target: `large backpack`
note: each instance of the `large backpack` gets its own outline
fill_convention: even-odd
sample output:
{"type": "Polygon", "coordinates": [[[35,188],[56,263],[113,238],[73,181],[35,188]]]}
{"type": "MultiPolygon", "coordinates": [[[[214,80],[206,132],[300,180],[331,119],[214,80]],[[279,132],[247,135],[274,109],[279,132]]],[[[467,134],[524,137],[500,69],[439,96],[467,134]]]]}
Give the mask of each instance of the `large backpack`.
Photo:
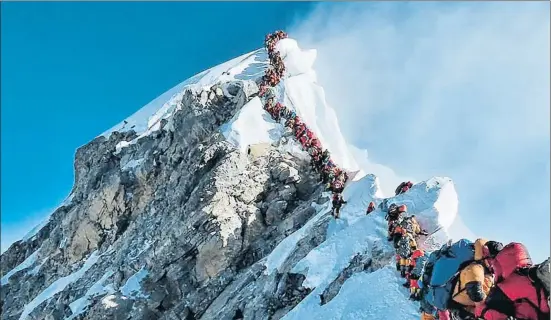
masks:
{"type": "Polygon", "coordinates": [[[466,239],[462,239],[452,244],[446,244],[433,256],[429,257],[429,262],[433,261],[431,268],[430,281],[428,284],[427,301],[438,309],[443,310],[448,309],[448,305],[458,276],[462,268],[474,261],[474,243],[466,239]]]}

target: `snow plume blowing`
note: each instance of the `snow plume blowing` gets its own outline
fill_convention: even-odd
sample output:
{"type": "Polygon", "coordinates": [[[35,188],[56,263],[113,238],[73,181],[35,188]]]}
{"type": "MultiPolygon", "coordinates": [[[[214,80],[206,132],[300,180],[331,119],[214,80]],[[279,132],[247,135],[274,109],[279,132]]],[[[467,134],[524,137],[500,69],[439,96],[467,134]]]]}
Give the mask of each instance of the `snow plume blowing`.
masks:
{"type": "Polygon", "coordinates": [[[318,53],[315,65],[319,83],[324,87],[328,102],[335,108],[344,137],[357,148],[356,157],[365,171],[377,174],[381,179],[381,186],[387,195],[397,183],[410,177],[416,179],[444,173],[452,177],[461,196],[461,217],[474,233],[505,242],[514,240],[527,244],[536,260],[544,260],[550,249],[548,241],[540,241],[550,237],[549,222],[549,165],[550,125],[549,2],[443,3],[389,3],[320,4],[309,17],[299,22],[289,30],[302,46],[316,48],[318,53]],[[519,215],[529,214],[531,219],[518,219],[519,215]],[[490,227],[499,219],[500,228],[490,227]],[[532,230],[522,234],[517,230],[532,230]]]}

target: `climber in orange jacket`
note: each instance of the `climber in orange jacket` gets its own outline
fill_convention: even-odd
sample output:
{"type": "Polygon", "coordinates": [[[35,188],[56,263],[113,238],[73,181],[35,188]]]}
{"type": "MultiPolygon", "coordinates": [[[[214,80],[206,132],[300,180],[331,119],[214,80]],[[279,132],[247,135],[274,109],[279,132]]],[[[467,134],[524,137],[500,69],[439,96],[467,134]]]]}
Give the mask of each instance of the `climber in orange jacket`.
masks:
{"type": "Polygon", "coordinates": [[[475,305],[485,300],[494,282],[493,275],[488,268],[482,261],[486,258],[485,247],[488,240],[479,238],[475,241],[474,245],[475,253],[474,257],[475,261],[466,266],[460,271],[459,278],[455,286],[452,297],[452,300],[462,306],[471,314],[473,314],[475,305]]]}

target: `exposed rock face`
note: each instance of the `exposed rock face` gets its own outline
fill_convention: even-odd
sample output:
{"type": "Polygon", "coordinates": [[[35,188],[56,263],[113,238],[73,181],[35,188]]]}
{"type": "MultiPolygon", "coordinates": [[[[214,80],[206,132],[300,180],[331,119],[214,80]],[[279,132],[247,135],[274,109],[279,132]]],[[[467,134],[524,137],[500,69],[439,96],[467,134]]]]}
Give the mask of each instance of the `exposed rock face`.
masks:
{"type": "MultiPolygon", "coordinates": [[[[161,129],[138,139],[135,132],[113,133],[109,138],[99,137],[77,150],[75,161],[75,181],[70,200],[54,212],[48,224],[31,240],[15,243],[1,258],[3,276],[39,249],[38,256],[32,266],[11,275],[7,284],[2,286],[2,319],[19,319],[22,315],[32,319],[62,319],[78,313],[77,319],[278,319],[310,292],[301,286],[304,277],[285,272],[266,275],[263,260],[281,240],[305,224],[317,212],[310,204],[320,202],[321,189],[306,160],[279,151],[273,146],[266,154],[254,158],[240,152],[222,138],[219,126],[228,120],[259,90],[253,82],[237,81],[197,93],[187,90],[178,109],[170,119],[161,121],[161,129]],[[140,287],[131,289],[131,283],[139,283],[140,287]],[[81,309],[73,302],[80,298],[81,309]],[[51,295],[41,295],[47,288],[51,295]]],[[[292,264],[325,239],[326,219],[315,225],[317,231],[303,239],[282,270],[289,270],[292,264]]]]}

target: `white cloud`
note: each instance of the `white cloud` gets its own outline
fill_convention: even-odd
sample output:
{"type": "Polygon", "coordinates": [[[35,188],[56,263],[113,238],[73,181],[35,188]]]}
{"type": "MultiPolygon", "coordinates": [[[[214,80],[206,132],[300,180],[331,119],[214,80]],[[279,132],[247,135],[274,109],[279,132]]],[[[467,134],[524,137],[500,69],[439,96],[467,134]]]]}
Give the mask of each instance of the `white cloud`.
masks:
{"type": "Polygon", "coordinates": [[[419,180],[435,175],[449,176],[455,181],[460,200],[460,212],[463,221],[475,234],[505,242],[514,240],[526,243],[537,261],[549,255],[549,163],[550,125],[549,2],[443,2],[369,3],[324,3],[288,31],[302,46],[316,48],[319,54],[315,66],[320,84],[324,87],[328,101],[336,110],[344,136],[359,148],[369,150],[369,164],[378,169],[382,184],[386,178],[397,181],[407,175],[419,180]]]}

